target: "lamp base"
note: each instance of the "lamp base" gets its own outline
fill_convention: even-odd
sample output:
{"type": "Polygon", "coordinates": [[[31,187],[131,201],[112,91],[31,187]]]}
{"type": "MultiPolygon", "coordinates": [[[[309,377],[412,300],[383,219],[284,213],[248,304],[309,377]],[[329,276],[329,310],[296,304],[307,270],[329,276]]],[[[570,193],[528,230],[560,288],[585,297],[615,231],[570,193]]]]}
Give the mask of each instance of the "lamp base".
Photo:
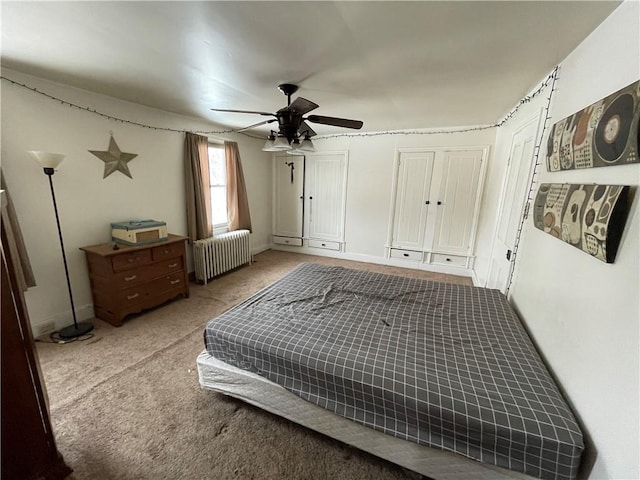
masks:
{"type": "Polygon", "coordinates": [[[58,333],[59,337],[65,339],[76,338],[86,334],[91,331],[94,327],[91,323],[85,322],[81,322],[76,325],[72,325],[68,327],[61,329],[58,333]]]}

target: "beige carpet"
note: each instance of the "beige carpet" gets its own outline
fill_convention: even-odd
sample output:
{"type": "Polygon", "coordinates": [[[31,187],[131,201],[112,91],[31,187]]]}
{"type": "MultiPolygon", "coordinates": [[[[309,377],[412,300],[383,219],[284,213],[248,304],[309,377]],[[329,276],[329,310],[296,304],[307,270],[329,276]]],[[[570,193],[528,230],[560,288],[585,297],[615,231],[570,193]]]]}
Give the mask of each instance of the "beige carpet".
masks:
{"type": "Polygon", "coordinates": [[[276,280],[302,262],[315,262],[451,282],[472,284],[468,278],[274,251],[268,251],[256,256],[253,264],[221,276],[205,286],[191,283],[189,298],[172,301],[158,308],[130,318],[118,329],[96,319],[93,339],[61,345],[37,342],[37,348],[50,402],[50,411],[58,448],[73,471],[73,479],[367,479],[418,479],[418,475],[241,402],[210,391],[201,390],[198,382],[195,359],[203,349],[203,327],[208,320],[276,280]]]}

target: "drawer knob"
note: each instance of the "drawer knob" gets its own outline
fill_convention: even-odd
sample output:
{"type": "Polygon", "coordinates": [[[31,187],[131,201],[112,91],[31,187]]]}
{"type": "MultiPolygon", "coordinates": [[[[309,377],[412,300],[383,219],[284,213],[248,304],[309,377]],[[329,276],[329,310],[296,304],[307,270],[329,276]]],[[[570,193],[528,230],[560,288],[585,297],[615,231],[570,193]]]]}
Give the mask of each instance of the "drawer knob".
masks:
{"type": "Polygon", "coordinates": [[[324,243],[321,244],[323,247],[327,245],[324,243]]]}
{"type": "Polygon", "coordinates": [[[168,268],[174,268],[178,266],[178,263],[175,263],[168,265],[168,268]]]}
{"type": "Polygon", "coordinates": [[[126,281],[131,281],[137,278],[137,275],[130,275],[132,276],[126,277],[123,279],[126,281]]]}
{"type": "Polygon", "coordinates": [[[135,260],[133,257],[129,257],[131,258],[128,258],[128,262],[131,263],[135,260]]]}
{"type": "Polygon", "coordinates": [[[409,254],[408,253],[404,253],[403,256],[408,257],[409,257],[409,254]]]}
{"type": "Polygon", "coordinates": [[[450,258],[446,258],[446,261],[449,262],[452,260],[450,258]]]}
{"type": "Polygon", "coordinates": [[[171,283],[169,284],[174,285],[180,283],[180,281],[181,280],[177,279],[169,282],[171,283]]]}
{"type": "Polygon", "coordinates": [[[166,254],[170,253],[170,250],[164,250],[165,255],[166,254]]]}
{"type": "Polygon", "coordinates": [[[135,298],[139,297],[139,293],[136,293],[132,295],[128,295],[127,298],[129,300],[135,299],[135,298]]]}

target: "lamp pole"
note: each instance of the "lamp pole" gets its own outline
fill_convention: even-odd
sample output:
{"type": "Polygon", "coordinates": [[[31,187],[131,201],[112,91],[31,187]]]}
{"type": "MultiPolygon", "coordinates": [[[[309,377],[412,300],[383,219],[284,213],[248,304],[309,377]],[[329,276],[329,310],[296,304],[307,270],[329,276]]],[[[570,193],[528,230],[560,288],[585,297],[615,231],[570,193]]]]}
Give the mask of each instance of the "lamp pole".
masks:
{"type": "Polygon", "coordinates": [[[43,167],[45,173],[48,177],[53,203],[60,244],[65,271],[66,280],[73,319],[74,324],[64,328],[59,331],[58,334],[61,338],[66,339],[75,338],[84,335],[92,330],[93,326],[91,323],[85,322],[78,323],[74,303],[70,279],[63,239],[59,218],[52,177],[55,171],[53,167],[43,167]]]}

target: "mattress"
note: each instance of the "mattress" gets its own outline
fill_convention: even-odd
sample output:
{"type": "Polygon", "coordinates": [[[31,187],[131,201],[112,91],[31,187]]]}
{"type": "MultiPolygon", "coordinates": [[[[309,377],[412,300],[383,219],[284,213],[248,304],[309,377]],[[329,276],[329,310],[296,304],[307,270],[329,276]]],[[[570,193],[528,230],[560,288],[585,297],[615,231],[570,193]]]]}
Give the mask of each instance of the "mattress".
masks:
{"type": "Polygon", "coordinates": [[[498,291],[315,264],[303,264],[277,282],[209,322],[205,330],[205,348],[209,354],[233,366],[260,375],[305,400],[369,428],[414,443],[460,454],[471,459],[545,479],[572,479],[577,475],[583,444],[582,435],[574,417],[506,298],[498,291]]]}

